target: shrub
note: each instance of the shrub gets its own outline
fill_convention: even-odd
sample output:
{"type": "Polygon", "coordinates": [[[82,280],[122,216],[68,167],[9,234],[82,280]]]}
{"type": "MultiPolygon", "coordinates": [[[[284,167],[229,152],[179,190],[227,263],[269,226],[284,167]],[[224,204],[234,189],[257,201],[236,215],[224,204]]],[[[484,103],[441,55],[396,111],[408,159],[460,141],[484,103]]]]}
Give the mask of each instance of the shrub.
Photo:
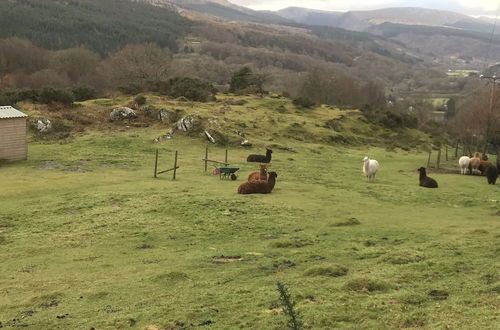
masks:
{"type": "Polygon", "coordinates": [[[76,85],[71,88],[71,92],[73,93],[75,101],[84,101],[88,100],[95,99],[98,97],[98,93],[96,89],[92,87],[85,85],[76,85]]]}
{"type": "Polygon", "coordinates": [[[310,268],[304,273],[304,275],[309,276],[320,276],[339,277],[344,276],[348,273],[348,269],[345,267],[333,264],[331,265],[314,266],[310,268]]]}
{"type": "Polygon", "coordinates": [[[142,95],[139,95],[134,98],[135,103],[140,106],[146,104],[147,99],[146,98],[146,97],[142,95]]]}
{"type": "Polygon", "coordinates": [[[298,97],[294,99],[293,100],[293,104],[299,107],[308,108],[310,108],[314,106],[315,104],[313,101],[306,97],[298,97]]]}
{"type": "Polygon", "coordinates": [[[74,94],[70,90],[66,89],[47,87],[45,87],[40,90],[39,95],[39,102],[47,104],[54,103],[61,103],[65,105],[70,105],[74,102],[75,98],[74,94]]]}
{"type": "Polygon", "coordinates": [[[197,78],[183,77],[176,77],[171,79],[166,82],[162,82],[157,85],[159,93],[165,94],[171,97],[176,98],[183,97],[191,101],[206,102],[214,99],[215,93],[217,92],[213,85],[207,82],[197,78]]]}

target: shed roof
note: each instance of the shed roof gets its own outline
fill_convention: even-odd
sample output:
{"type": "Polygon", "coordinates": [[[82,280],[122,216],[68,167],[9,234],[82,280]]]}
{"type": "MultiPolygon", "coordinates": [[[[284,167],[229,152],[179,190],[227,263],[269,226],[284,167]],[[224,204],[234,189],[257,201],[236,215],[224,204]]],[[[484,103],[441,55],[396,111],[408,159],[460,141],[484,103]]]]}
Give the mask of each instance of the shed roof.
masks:
{"type": "Polygon", "coordinates": [[[0,106],[0,119],[20,118],[23,118],[28,117],[27,115],[16,109],[11,106],[0,106]]]}

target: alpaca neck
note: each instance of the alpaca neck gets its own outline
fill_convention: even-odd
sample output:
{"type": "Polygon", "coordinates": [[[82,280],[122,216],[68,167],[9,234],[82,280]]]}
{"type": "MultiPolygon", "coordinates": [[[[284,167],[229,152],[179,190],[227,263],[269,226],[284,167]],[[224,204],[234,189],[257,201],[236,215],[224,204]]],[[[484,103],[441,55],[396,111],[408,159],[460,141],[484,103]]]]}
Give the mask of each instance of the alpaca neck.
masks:
{"type": "Polygon", "coordinates": [[[422,171],[421,173],[420,171],[420,180],[424,179],[425,177],[426,179],[426,173],[422,171]]]}
{"type": "Polygon", "coordinates": [[[369,169],[369,160],[368,160],[364,162],[364,167],[365,173],[368,173],[369,169]]]}
{"type": "Polygon", "coordinates": [[[270,178],[267,183],[270,193],[274,188],[276,181],[276,179],[274,178],[270,178]]]}

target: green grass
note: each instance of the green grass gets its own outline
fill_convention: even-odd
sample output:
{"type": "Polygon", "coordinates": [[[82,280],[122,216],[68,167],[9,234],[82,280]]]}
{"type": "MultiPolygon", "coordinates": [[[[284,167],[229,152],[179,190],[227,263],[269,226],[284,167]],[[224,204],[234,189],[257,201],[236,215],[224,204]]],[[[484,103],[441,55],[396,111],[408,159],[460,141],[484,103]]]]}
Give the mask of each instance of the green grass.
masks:
{"type": "MultiPolygon", "coordinates": [[[[286,282],[303,323],[314,329],[348,328],[353,329],[403,328],[407,327],[495,329],[500,315],[500,259],[500,201],[499,186],[488,186],[484,177],[430,173],[439,183],[440,189],[431,190],[419,187],[417,168],[426,164],[427,155],[419,152],[390,152],[378,147],[345,146],[308,143],[276,136],[270,141],[263,135],[255,149],[229,148],[229,162],[240,168],[238,181],[223,180],[203,171],[204,142],[180,136],[157,145],[151,141],[165,130],[153,127],[146,129],[125,129],[121,132],[92,132],[63,143],[30,143],[29,161],[3,164],[0,168],[0,248],[2,252],[0,279],[0,323],[6,328],[27,326],[32,329],[143,329],[151,325],[168,329],[195,328],[204,324],[216,329],[283,329],[287,321],[280,304],[275,282],[286,282]],[[256,166],[245,162],[247,153],[261,153],[266,142],[292,147],[296,153],[275,149],[271,169],[279,173],[276,189],[269,195],[237,195],[236,188],[256,166]],[[160,169],[172,166],[174,150],[180,151],[178,180],[172,181],[169,174],[152,179],[154,148],[160,148],[160,169]],[[367,154],[382,164],[375,183],[367,183],[361,172],[362,158],[367,154]]],[[[211,147],[210,158],[223,160],[224,148],[211,147]]],[[[325,108],[300,121],[312,122],[325,108]]],[[[443,165],[455,169],[455,159],[443,165]]]]}

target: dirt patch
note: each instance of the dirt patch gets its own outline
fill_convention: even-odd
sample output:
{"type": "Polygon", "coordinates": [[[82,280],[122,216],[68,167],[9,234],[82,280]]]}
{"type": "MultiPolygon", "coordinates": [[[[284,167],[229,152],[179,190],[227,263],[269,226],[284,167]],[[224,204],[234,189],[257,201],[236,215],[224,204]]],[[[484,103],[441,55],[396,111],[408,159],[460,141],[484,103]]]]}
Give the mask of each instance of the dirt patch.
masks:
{"type": "Polygon", "coordinates": [[[351,218],[346,220],[337,222],[331,225],[338,227],[341,226],[351,226],[360,225],[361,223],[358,219],[354,218],[351,218]]]}
{"type": "Polygon", "coordinates": [[[226,256],[222,255],[218,257],[214,257],[212,260],[213,263],[218,264],[223,264],[241,261],[245,260],[240,256],[226,256]]]}
{"type": "Polygon", "coordinates": [[[432,299],[437,300],[445,300],[448,298],[449,294],[448,292],[441,290],[431,290],[428,294],[428,296],[432,297],[432,299]]]}
{"type": "Polygon", "coordinates": [[[5,232],[10,229],[8,228],[10,227],[0,227],[0,233],[5,232]]]}
{"type": "Polygon", "coordinates": [[[42,165],[37,166],[36,168],[40,170],[58,170],[74,172],[86,172],[89,171],[83,167],[88,164],[88,162],[75,165],[66,165],[56,161],[51,160],[47,160],[49,161],[45,161],[42,165]]]}

